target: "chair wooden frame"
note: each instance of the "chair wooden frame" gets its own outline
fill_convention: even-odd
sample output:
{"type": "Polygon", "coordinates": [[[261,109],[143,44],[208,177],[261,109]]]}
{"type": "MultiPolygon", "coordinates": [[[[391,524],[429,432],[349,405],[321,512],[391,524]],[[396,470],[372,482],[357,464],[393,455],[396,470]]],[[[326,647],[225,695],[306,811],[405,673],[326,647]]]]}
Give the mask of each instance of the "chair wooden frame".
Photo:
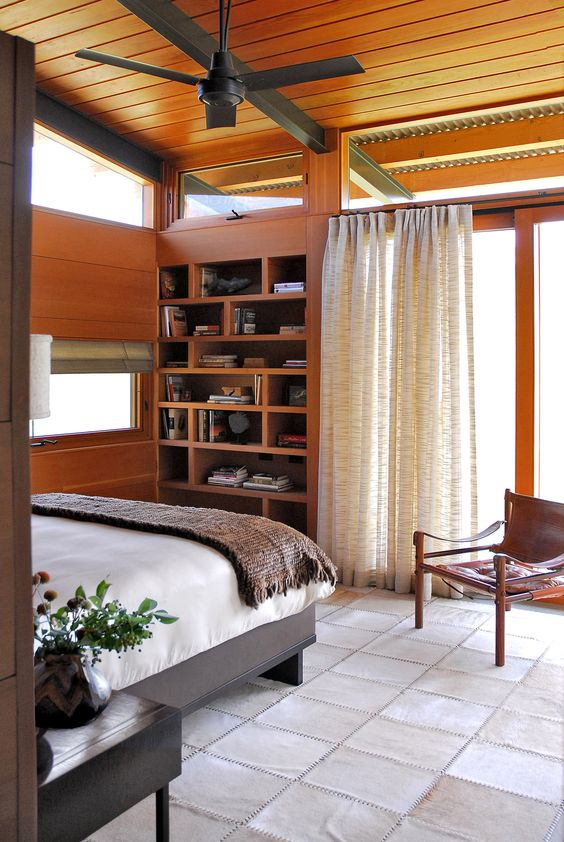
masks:
{"type": "Polygon", "coordinates": [[[467,538],[455,539],[437,536],[421,530],[414,531],[416,586],[415,628],[423,628],[424,590],[424,573],[432,573],[447,581],[451,580],[488,594],[495,599],[496,621],[495,644],[495,664],[502,667],[505,662],[505,612],[509,610],[514,602],[548,599],[564,595],[564,578],[555,584],[551,582],[564,570],[564,504],[518,494],[505,490],[505,520],[496,522],[482,532],[467,538]],[[492,562],[492,558],[446,564],[428,563],[430,559],[484,551],[492,553],[495,576],[481,573],[485,563],[492,562]],[[472,545],[431,552],[424,551],[426,538],[458,544],[472,545]],[[475,544],[497,531],[505,525],[504,536],[500,543],[485,545],[475,544]],[[507,577],[507,564],[533,570],[531,574],[507,577]],[[544,582],[543,588],[535,588],[536,583],[544,582]]]}

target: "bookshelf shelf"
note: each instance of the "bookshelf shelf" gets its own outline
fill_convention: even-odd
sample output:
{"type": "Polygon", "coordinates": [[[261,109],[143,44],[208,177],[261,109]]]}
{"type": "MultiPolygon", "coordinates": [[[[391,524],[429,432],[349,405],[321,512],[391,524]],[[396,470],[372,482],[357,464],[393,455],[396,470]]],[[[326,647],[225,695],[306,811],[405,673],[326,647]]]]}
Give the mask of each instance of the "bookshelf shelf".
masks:
{"type": "Polygon", "coordinates": [[[285,492],[265,492],[241,488],[232,488],[203,484],[194,484],[178,480],[164,480],[159,482],[159,487],[164,489],[168,488],[183,491],[196,491],[200,493],[211,494],[221,493],[227,496],[244,497],[255,498],[260,499],[265,497],[282,501],[302,503],[307,502],[307,496],[305,490],[295,489],[285,492]]]}
{"type": "Polygon", "coordinates": [[[159,271],[159,328],[156,402],[160,435],[158,442],[158,499],[162,502],[219,508],[258,514],[281,520],[307,532],[308,516],[308,448],[293,445],[294,441],[306,442],[308,410],[305,400],[308,375],[307,366],[283,367],[286,360],[308,360],[308,295],[305,289],[306,261],[304,253],[229,261],[202,261],[162,267],[159,271]],[[207,479],[219,465],[245,465],[250,478],[258,472],[289,476],[294,488],[281,493],[207,484],[207,479]],[[209,402],[209,395],[225,394],[225,386],[253,396],[261,389],[257,404],[209,402]],[[237,367],[201,365],[199,360],[225,356],[236,355],[237,367]],[[274,293],[274,285],[292,282],[305,288],[274,293]],[[172,332],[173,322],[184,324],[187,335],[161,335],[172,332]],[[164,438],[172,419],[181,438],[164,438]],[[218,283],[227,294],[199,294],[218,283]],[[195,330],[204,326],[220,332],[194,335],[195,330]],[[247,426],[247,436],[229,425],[238,422],[247,426]],[[289,438],[290,447],[278,446],[279,436],[289,438]],[[247,285],[237,293],[228,289],[243,282],[247,285]],[[267,364],[243,365],[245,358],[267,364]],[[206,441],[219,434],[227,441],[206,441]],[[286,332],[294,325],[302,326],[301,330],[286,332]],[[169,297],[172,285],[177,296],[169,297]]]}

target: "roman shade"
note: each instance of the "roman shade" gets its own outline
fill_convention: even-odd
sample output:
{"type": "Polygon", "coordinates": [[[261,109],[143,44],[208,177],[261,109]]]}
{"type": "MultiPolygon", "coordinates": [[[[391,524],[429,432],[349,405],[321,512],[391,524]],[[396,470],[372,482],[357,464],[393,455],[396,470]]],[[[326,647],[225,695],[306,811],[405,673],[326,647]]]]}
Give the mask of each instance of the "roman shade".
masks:
{"type": "Polygon", "coordinates": [[[55,339],[52,344],[51,363],[51,372],[55,374],[96,373],[136,373],[151,372],[153,368],[153,357],[152,344],[148,342],[118,341],[84,340],[69,340],[55,339]]]}

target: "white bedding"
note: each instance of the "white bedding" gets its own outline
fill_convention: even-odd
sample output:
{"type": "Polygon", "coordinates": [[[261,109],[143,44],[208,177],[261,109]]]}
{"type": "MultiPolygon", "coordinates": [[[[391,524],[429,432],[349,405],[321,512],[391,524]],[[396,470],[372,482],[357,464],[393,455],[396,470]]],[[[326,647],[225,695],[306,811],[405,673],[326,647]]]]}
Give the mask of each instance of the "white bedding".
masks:
{"type": "Polygon", "coordinates": [[[119,656],[115,653],[105,653],[100,666],[116,691],[260,625],[300,612],[315,600],[329,596],[333,589],[330,583],[313,583],[267,600],[256,609],[246,606],[239,597],[235,575],[229,561],[217,550],[187,539],[53,517],[32,515],[33,571],[46,570],[51,576],[51,585],[61,597],[54,602],[55,607],[73,595],[77,586],[82,583],[87,594],[93,593],[99,581],[105,578],[112,586],[107,596],[119,599],[131,611],[147,596],[158,601],[160,607],[181,618],[173,625],[152,624],[153,638],[144,642],[141,652],[129,651],[119,656]]]}

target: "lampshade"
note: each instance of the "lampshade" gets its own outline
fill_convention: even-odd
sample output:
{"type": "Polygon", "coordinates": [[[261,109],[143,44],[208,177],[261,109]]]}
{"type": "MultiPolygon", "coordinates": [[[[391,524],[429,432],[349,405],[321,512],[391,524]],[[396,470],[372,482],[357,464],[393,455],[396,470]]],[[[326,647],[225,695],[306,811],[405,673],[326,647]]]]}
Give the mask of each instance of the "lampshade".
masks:
{"type": "Polygon", "coordinates": [[[46,418],[50,415],[49,398],[49,387],[51,368],[51,347],[52,339],[51,335],[31,334],[30,339],[30,419],[46,418]]]}

